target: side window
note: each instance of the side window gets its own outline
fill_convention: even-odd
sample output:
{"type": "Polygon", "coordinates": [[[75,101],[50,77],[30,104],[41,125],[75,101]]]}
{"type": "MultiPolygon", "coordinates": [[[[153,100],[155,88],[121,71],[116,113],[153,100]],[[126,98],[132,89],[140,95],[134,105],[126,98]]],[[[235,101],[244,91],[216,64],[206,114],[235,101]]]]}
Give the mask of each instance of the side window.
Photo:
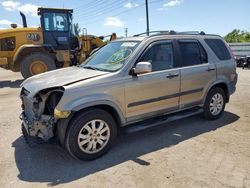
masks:
{"type": "Polygon", "coordinates": [[[207,62],[207,55],[204,49],[200,45],[197,41],[193,40],[180,40],[178,41],[181,53],[182,59],[182,65],[180,66],[189,66],[201,64],[204,62],[207,62]]]}
{"type": "Polygon", "coordinates": [[[63,13],[45,13],[44,16],[44,21],[45,31],[68,31],[68,25],[67,14],[63,13]]]}
{"type": "Polygon", "coordinates": [[[205,41],[215,54],[220,60],[227,60],[231,59],[231,56],[227,48],[222,40],[218,39],[205,39],[205,41]]]}
{"type": "Polygon", "coordinates": [[[169,43],[162,43],[153,45],[143,56],[140,60],[141,61],[146,61],[151,62],[152,66],[152,71],[157,71],[164,70],[168,69],[173,68],[174,64],[174,59],[172,43],[168,42],[169,43]]]}

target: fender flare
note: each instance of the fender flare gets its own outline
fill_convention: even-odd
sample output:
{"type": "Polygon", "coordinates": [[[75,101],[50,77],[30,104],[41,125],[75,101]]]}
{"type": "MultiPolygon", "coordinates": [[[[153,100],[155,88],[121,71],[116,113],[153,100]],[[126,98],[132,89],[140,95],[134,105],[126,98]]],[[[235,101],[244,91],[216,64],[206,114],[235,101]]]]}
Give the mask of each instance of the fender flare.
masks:
{"type": "Polygon", "coordinates": [[[204,105],[206,98],[206,97],[208,93],[211,89],[213,87],[218,84],[222,84],[226,85],[227,89],[227,93],[225,93],[227,98],[228,98],[228,101],[230,96],[229,95],[229,87],[228,83],[224,80],[218,80],[214,82],[212,82],[214,83],[210,85],[205,92],[205,96],[203,98],[202,102],[204,105]]]}
{"type": "Polygon", "coordinates": [[[52,45],[48,44],[39,45],[31,44],[27,44],[20,46],[17,51],[16,51],[14,56],[13,59],[14,64],[15,64],[17,60],[21,57],[22,52],[28,48],[39,49],[39,48],[45,50],[43,49],[50,51],[48,52],[56,53],[56,52],[52,45]]]}

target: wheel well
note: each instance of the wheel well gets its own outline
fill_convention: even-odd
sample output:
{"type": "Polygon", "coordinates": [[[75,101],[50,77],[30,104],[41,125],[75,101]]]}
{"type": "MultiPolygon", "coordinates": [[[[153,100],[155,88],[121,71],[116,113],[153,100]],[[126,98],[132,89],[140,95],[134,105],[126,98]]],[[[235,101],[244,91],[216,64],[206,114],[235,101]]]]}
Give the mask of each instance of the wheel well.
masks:
{"type": "Polygon", "coordinates": [[[112,106],[106,105],[97,105],[89,107],[88,107],[75,112],[71,114],[69,118],[65,119],[62,119],[57,122],[56,134],[58,138],[60,144],[64,146],[65,146],[65,138],[67,133],[70,126],[69,126],[73,119],[75,117],[81,113],[85,111],[87,111],[93,109],[101,109],[109,113],[114,119],[117,125],[117,127],[120,127],[121,125],[121,120],[117,111],[112,106]]]}
{"type": "Polygon", "coordinates": [[[117,125],[120,126],[121,124],[121,120],[117,111],[116,110],[116,109],[109,105],[101,104],[103,105],[97,105],[85,108],[80,110],[76,112],[75,113],[72,118],[76,115],[82,113],[84,111],[86,111],[92,109],[100,109],[105,111],[109,113],[114,119],[117,125]]]}
{"type": "Polygon", "coordinates": [[[19,72],[21,69],[21,63],[24,58],[29,54],[37,52],[45,54],[53,58],[54,60],[55,58],[56,57],[54,53],[49,51],[46,49],[42,47],[28,47],[26,48],[25,48],[18,54],[16,59],[14,60],[13,69],[15,72],[19,72]]]}
{"type": "Polygon", "coordinates": [[[224,83],[217,83],[219,84],[215,84],[212,88],[217,87],[223,89],[224,93],[225,91],[226,98],[226,102],[229,102],[229,93],[227,85],[224,83]]]}

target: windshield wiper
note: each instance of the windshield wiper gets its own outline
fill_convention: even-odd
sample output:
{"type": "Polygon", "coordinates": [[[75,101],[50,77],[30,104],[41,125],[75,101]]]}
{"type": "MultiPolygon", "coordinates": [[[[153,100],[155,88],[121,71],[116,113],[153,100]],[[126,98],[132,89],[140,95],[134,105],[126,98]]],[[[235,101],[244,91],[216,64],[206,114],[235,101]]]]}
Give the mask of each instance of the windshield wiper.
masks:
{"type": "Polygon", "coordinates": [[[91,66],[83,66],[83,68],[88,69],[94,70],[98,70],[99,69],[91,66]]]}
{"type": "Polygon", "coordinates": [[[100,71],[109,72],[108,70],[100,68],[89,66],[83,66],[83,68],[87,69],[96,70],[100,71]]]}

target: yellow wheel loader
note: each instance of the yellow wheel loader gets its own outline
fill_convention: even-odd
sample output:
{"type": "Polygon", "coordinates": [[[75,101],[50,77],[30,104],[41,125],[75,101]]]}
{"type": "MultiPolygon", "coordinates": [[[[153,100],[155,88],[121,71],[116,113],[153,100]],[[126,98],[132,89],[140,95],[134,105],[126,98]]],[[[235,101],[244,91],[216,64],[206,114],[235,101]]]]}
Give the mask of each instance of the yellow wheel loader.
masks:
{"type": "MultiPolygon", "coordinates": [[[[22,76],[25,78],[41,73],[59,68],[76,65],[83,62],[90,54],[94,49],[102,47],[105,43],[103,38],[85,34],[81,36],[76,36],[72,19],[73,10],[71,9],[38,8],[38,14],[40,17],[40,28],[27,28],[26,18],[24,14],[20,12],[23,22],[23,28],[16,28],[16,24],[12,24],[12,29],[0,30],[0,67],[17,72],[21,71],[22,76]]],[[[113,33],[110,38],[110,40],[114,40],[117,34],[113,33]]]]}

